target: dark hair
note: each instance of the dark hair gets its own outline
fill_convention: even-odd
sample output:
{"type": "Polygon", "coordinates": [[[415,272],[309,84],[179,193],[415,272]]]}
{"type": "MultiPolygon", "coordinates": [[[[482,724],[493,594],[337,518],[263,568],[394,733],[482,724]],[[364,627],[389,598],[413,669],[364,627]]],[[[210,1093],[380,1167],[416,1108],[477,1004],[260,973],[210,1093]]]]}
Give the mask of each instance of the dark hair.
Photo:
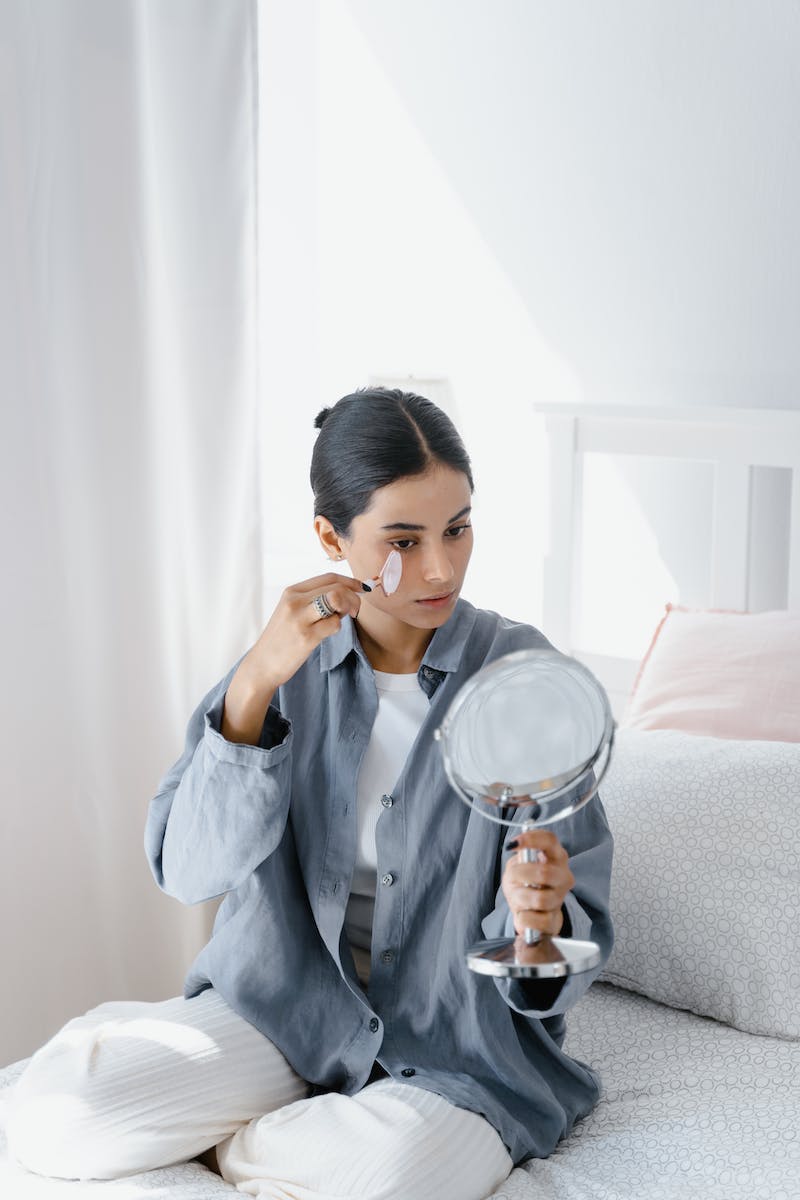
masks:
{"type": "Polygon", "coordinates": [[[313,423],[320,430],[312,455],[310,479],[314,495],[314,514],[326,516],[339,537],[349,538],[352,520],[370,507],[372,492],[401,478],[423,474],[438,462],[466,474],[472,492],[474,488],[470,461],[460,436],[449,417],[430,400],[414,393],[380,387],[358,389],[319,413],[313,423]]]}

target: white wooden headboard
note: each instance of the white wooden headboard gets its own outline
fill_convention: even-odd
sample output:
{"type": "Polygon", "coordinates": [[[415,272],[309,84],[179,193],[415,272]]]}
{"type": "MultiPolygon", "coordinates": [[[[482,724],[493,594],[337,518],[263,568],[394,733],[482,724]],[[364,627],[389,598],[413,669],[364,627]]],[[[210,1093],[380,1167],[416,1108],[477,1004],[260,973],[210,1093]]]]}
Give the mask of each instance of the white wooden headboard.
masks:
{"type": "Polygon", "coordinates": [[[706,607],[749,611],[753,593],[750,555],[754,468],[789,468],[792,472],[789,525],[787,608],[800,611],[800,411],[606,405],[535,404],[534,409],[544,417],[549,455],[549,551],[545,559],[542,626],[554,644],[587,664],[606,687],[617,719],[623,714],[638,663],[635,659],[613,658],[576,645],[576,565],[581,544],[582,487],[586,452],[701,461],[714,466],[710,587],[706,607]]]}

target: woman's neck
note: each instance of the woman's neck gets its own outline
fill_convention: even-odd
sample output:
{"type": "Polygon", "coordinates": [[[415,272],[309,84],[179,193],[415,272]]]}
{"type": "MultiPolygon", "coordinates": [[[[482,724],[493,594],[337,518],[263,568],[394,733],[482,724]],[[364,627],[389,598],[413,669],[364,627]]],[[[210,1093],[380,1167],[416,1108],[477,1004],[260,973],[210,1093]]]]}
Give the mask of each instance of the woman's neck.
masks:
{"type": "Polygon", "coordinates": [[[418,670],[435,630],[418,629],[395,620],[382,613],[370,613],[366,620],[361,612],[355,622],[359,640],[366,656],[374,670],[396,674],[412,674],[418,670]]]}

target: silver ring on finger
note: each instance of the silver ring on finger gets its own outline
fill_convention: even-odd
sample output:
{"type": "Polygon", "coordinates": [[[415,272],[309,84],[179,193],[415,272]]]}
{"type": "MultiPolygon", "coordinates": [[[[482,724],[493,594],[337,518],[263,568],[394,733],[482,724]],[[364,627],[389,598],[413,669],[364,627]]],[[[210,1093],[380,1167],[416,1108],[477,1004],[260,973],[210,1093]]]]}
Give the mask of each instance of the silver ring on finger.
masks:
{"type": "Polygon", "coordinates": [[[336,615],[336,610],[330,607],[327,601],[325,593],[315,596],[312,602],[320,618],[327,618],[336,615]]]}

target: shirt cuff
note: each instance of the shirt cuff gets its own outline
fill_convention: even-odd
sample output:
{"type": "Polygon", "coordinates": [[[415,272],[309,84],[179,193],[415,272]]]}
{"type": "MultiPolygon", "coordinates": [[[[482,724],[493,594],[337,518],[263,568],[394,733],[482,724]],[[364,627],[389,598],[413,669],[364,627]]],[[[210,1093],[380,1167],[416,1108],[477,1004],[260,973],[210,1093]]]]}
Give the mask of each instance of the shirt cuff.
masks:
{"type": "Polygon", "coordinates": [[[217,759],[230,763],[248,766],[274,767],[289,753],[293,737],[292,724],[273,704],[269,706],[257,745],[228,742],[220,732],[225,698],[223,693],[206,712],[204,718],[205,723],[204,734],[206,744],[217,759]]]}

